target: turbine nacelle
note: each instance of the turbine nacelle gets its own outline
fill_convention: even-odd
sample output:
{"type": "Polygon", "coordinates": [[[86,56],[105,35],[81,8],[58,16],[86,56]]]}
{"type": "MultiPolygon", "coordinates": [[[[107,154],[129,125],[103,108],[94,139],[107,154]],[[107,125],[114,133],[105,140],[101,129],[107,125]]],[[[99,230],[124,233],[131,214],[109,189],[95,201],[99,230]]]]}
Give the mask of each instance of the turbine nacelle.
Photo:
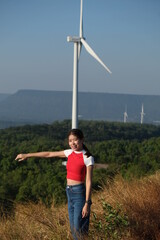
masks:
{"type": "Polygon", "coordinates": [[[74,37],[70,36],[67,36],[67,42],[75,42],[80,43],[81,42],[81,38],[80,37],[72,36],[74,37]]]}

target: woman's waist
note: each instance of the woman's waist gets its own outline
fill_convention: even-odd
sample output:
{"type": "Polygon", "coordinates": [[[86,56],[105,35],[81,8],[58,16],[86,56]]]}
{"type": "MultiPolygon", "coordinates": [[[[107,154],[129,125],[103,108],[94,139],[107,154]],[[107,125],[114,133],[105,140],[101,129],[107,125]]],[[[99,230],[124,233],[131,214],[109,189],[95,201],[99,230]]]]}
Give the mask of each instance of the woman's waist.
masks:
{"type": "Polygon", "coordinates": [[[79,183],[81,184],[72,185],[68,185],[66,186],[66,190],[70,192],[70,191],[74,193],[74,192],[78,193],[79,192],[85,192],[85,184],[83,183],[79,183]]]}
{"type": "Polygon", "coordinates": [[[78,181],[70,179],[67,178],[67,186],[74,186],[84,184],[84,181],[78,181]]]}

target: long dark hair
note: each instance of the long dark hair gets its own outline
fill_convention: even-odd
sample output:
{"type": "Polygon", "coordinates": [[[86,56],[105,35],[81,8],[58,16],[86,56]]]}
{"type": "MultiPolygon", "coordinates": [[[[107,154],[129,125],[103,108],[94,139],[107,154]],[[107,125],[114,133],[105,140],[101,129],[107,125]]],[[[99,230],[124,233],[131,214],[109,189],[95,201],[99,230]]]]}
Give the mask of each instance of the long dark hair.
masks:
{"type": "MultiPolygon", "coordinates": [[[[84,138],[83,132],[79,129],[71,129],[68,134],[68,139],[70,135],[73,135],[77,137],[78,139],[83,140],[84,138]]],[[[84,154],[88,157],[92,156],[92,155],[84,143],[83,145],[83,149],[87,152],[84,154]]]]}

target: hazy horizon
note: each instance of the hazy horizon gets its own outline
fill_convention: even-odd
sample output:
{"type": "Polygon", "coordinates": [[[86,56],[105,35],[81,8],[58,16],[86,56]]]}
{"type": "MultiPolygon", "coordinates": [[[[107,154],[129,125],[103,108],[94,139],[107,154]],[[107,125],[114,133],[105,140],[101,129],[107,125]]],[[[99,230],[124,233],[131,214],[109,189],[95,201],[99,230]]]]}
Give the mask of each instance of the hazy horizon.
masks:
{"type": "MultiPolygon", "coordinates": [[[[160,94],[140,94],[136,93],[138,94],[134,93],[123,93],[109,92],[105,92],[101,91],[103,92],[89,91],[85,91],[81,90],[83,91],[79,91],[79,93],[96,93],[109,94],[126,95],[130,95],[145,96],[160,96],[160,94]]],[[[37,91],[52,92],[72,92],[72,90],[51,90],[47,89],[49,90],[45,89],[46,90],[40,89],[19,89],[14,92],[12,93],[4,93],[0,92],[0,94],[3,94],[10,95],[18,93],[20,91],[37,91]]]]}

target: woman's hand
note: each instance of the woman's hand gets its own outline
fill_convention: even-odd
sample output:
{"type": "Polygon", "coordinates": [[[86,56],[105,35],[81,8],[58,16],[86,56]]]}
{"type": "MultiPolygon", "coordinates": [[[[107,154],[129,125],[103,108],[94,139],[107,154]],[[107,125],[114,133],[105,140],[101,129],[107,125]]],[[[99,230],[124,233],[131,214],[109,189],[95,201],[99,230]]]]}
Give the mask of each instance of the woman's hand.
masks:
{"type": "Polygon", "coordinates": [[[18,161],[22,161],[27,159],[27,154],[18,154],[16,158],[14,159],[18,161]]]}
{"type": "Polygon", "coordinates": [[[84,218],[88,216],[89,215],[90,207],[86,202],[82,210],[82,218],[84,218]]]}

